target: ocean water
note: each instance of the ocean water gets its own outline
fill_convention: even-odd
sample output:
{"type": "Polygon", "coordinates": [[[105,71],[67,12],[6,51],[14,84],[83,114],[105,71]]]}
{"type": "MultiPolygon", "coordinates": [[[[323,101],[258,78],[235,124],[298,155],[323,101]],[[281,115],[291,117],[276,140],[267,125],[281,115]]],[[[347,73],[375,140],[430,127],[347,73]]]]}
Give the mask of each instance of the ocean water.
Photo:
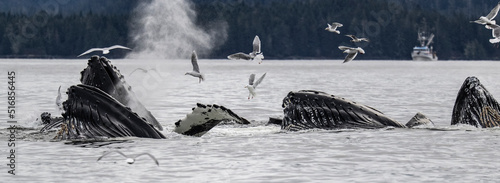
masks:
{"type": "Polygon", "coordinates": [[[199,84],[198,79],[183,74],[192,70],[190,59],[183,60],[151,60],[111,59],[112,63],[119,69],[143,103],[162,124],[167,139],[156,140],[152,139],[128,138],[126,142],[97,147],[74,145],[51,141],[52,134],[36,134],[40,126],[37,120],[41,112],[51,112],[53,116],[58,116],[55,101],[59,85],[63,93],[68,87],[79,83],[80,71],[87,66],[85,59],[66,60],[6,59],[0,60],[0,101],[0,125],[0,175],[2,182],[24,182],[28,181],[45,182],[151,182],[155,181],[168,182],[497,182],[500,177],[500,160],[497,156],[499,148],[500,130],[496,128],[490,129],[478,129],[467,126],[450,126],[451,113],[458,90],[467,76],[476,76],[494,96],[500,97],[500,85],[499,79],[500,62],[488,61],[449,61],[427,62],[395,61],[369,61],[357,60],[344,64],[339,60],[265,60],[261,65],[256,62],[221,60],[200,60],[199,65],[207,80],[199,84]],[[323,91],[374,107],[400,122],[405,123],[418,112],[425,114],[442,130],[416,129],[341,130],[337,131],[314,130],[299,132],[282,132],[279,126],[265,125],[269,117],[279,117],[283,115],[281,106],[282,100],[288,92],[305,89],[323,91]],[[222,105],[253,122],[250,126],[232,125],[219,125],[202,137],[189,137],[173,133],[174,123],[185,116],[198,103],[222,105]],[[7,129],[7,74],[10,70],[16,72],[16,125],[29,128],[17,131],[15,151],[15,175],[10,175],[8,142],[10,133],[7,129]],[[116,154],[97,160],[105,151],[119,150],[127,154],[151,153],[159,160],[159,167],[147,157],[141,157],[133,164],[127,164],[124,158],[116,154]],[[247,88],[248,78],[253,72],[258,76],[268,74],[257,90],[257,97],[249,101],[247,88]],[[137,67],[150,71],[134,71],[137,67]]]}

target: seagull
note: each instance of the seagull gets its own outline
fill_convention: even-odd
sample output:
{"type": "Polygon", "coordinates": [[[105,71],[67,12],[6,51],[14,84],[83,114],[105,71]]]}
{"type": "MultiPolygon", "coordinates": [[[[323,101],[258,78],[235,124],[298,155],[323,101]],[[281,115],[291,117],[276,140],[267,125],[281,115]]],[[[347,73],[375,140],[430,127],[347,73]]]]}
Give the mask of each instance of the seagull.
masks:
{"type": "Polygon", "coordinates": [[[111,51],[110,50],[119,48],[122,49],[126,49],[131,50],[130,48],[119,45],[114,45],[114,46],[103,48],[94,48],[90,49],[76,57],[79,57],[86,54],[96,51],[101,51],[104,53],[102,54],[107,54],[111,51]]]}
{"type": "Polygon", "coordinates": [[[352,39],[351,42],[357,42],[355,43],[363,41],[369,42],[370,41],[366,38],[357,38],[356,36],[352,35],[344,35],[351,38],[352,39]]]}
{"type": "MultiPolygon", "coordinates": [[[[496,21],[492,19],[494,19],[497,16],[498,12],[500,9],[500,1],[490,12],[486,17],[482,16],[480,16],[478,20],[473,21],[469,21],[472,23],[483,24],[481,25],[488,24],[496,24],[496,21]]],[[[488,25],[486,25],[486,28],[488,28],[488,25]]]]}
{"type": "Polygon", "coordinates": [[[337,22],[333,22],[330,26],[330,24],[326,24],[328,25],[328,27],[324,29],[330,32],[334,32],[338,34],[340,34],[340,31],[336,30],[338,27],[342,27],[344,25],[342,24],[337,22]]]}
{"type": "Polygon", "coordinates": [[[255,91],[256,87],[260,84],[266,75],[268,73],[264,73],[256,82],[254,82],[255,78],[255,74],[251,74],[249,78],[249,85],[245,86],[249,91],[249,95],[248,98],[249,100],[251,96],[252,100],[256,95],[255,91]]]}
{"type": "Polygon", "coordinates": [[[263,53],[261,51],[261,42],[258,36],[255,36],[255,37],[253,41],[253,50],[251,53],[247,54],[240,52],[233,54],[229,55],[227,58],[231,60],[237,60],[241,59],[246,60],[255,60],[253,59],[259,60],[259,65],[262,61],[262,59],[264,59],[263,53]]]}
{"type": "Polygon", "coordinates": [[[365,54],[365,51],[361,48],[359,47],[355,48],[344,46],[339,46],[338,48],[341,50],[343,50],[343,53],[348,53],[348,54],[345,58],[344,63],[351,61],[357,56],[358,52],[362,54],[365,54]]]}
{"type": "Polygon", "coordinates": [[[195,51],[193,51],[192,54],[191,58],[191,62],[193,67],[193,71],[185,73],[185,75],[190,75],[194,77],[198,77],[199,79],[199,83],[204,80],[204,75],[200,73],[200,70],[197,62],[198,60],[197,55],[195,51]]]}
{"type": "Polygon", "coordinates": [[[55,102],[57,106],[59,111],[62,112],[63,112],[63,107],[61,99],[61,91],[60,93],[61,86],[59,86],[58,93],[57,98],[56,96],[56,100],[55,102]]]}
{"type": "Polygon", "coordinates": [[[492,29],[492,37],[493,35],[494,39],[489,39],[489,42],[493,44],[496,43],[500,42],[500,26],[496,24],[491,24],[487,23],[487,27],[488,25],[489,29],[492,29]]]}
{"type": "Polygon", "coordinates": [[[264,56],[262,52],[260,53],[258,53],[254,58],[254,60],[257,60],[259,65],[260,63],[261,65],[263,58],[264,60],[264,56]]]}
{"type": "Polygon", "coordinates": [[[126,161],[128,164],[132,164],[136,161],[134,160],[140,156],[145,155],[146,155],[150,157],[150,158],[154,160],[158,167],[159,165],[159,163],[157,159],[152,155],[148,153],[144,153],[138,154],[133,157],[128,156],[121,152],[122,151],[115,150],[114,151],[110,151],[105,153],[100,157],[96,160],[98,161],[102,159],[103,157],[108,155],[112,153],[118,153],[126,158],[127,158],[126,161]]]}

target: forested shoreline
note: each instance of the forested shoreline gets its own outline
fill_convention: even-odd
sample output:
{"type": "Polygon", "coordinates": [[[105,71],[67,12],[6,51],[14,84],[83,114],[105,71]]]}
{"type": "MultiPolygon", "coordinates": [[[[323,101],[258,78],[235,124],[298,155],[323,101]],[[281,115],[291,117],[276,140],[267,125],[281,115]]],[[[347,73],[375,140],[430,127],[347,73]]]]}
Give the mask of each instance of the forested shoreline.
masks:
{"type": "MultiPolygon", "coordinates": [[[[441,60],[496,60],[500,58],[499,47],[488,42],[491,37],[491,31],[480,25],[468,23],[482,15],[486,15],[498,3],[494,1],[481,1],[471,4],[471,0],[417,2],[409,0],[372,0],[338,1],[316,0],[298,1],[273,0],[269,1],[255,0],[231,1],[227,0],[213,1],[196,1],[192,4],[197,14],[196,24],[207,29],[212,21],[226,21],[228,26],[227,40],[221,45],[213,50],[206,58],[223,58],[237,50],[250,52],[252,38],[258,34],[262,42],[262,49],[267,59],[340,59],[344,56],[337,46],[361,46],[367,53],[358,59],[381,59],[410,60],[410,53],[413,47],[417,45],[417,33],[419,29],[424,29],[436,35],[433,46],[441,60]],[[344,34],[351,34],[370,38],[370,43],[352,44],[344,34]],[[340,35],[325,31],[326,24],[336,21],[342,23],[340,35]],[[450,11],[451,7],[457,11],[450,11]]],[[[131,26],[138,26],[130,22],[134,15],[131,9],[124,13],[107,14],[89,11],[67,14],[38,11],[28,14],[12,12],[0,12],[0,57],[9,58],[74,58],[85,50],[94,47],[104,47],[116,44],[134,46],[129,33],[131,26]]],[[[114,57],[124,57],[128,51],[117,51],[112,53],[114,57]]]]}

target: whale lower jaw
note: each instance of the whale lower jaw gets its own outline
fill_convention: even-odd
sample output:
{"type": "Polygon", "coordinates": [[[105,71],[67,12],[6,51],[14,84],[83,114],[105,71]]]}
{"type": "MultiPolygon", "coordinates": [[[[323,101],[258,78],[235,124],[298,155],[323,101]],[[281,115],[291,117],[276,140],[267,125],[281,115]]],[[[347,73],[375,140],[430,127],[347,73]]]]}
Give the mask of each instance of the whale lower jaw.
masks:
{"type": "Polygon", "coordinates": [[[456,99],[452,114],[451,125],[462,124],[466,124],[478,127],[486,128],[499,126],[500,122],[500,106],[494,98],[488,91],[480,82],[476,77],[472,76],[467,78],[464,82],[459,91],[456,99]]]}
{"type": "Polygon", "coordinates": [[[89,139],[107,137],[111,138],[116,137],[133,137],[156,138],[166,138],[144,119],[135,113],[129,108],[119,102],[114,98],[105,92],[95,87],[86,85],[71,86],[68,90],[68,99],[63,104],[65,112],[63,114],[64,120],[60,122],[60,129],[55,139],[67,140],[68,139],[89,139]]]}
{"type": "Polygon", "coordinates": [[[199,137],[203,135],[220,123],[228,121],[233,121],[239,124],[250,124],[250,122],[244,118],[240,117],[234,113],[229,109],[225,108],[224,106],[220,106],[215,104],[211,105],[206,105],[198,103],[196,107],[192,108],[192,114],[187,114],[185,118],[180,120],[175,123],[175,127],[174,131],[180,134],[199,137]]]}
{"type": "Polygon", "coordinates": [[[317,128],[320,129],[335,129],[358,128],[370,129],[381,128],[389,126],[405,128],[406,126],[386,116],[376,109],[339,97],[322,92],[309,90],[303,90],[296,92],[290,92],[283,100],[284,116],[281,125],[282,129],[292,131],[317,128]]]}
{"type": "Polygon", "coordinates": [[[111,61],[104,57],[92,56],[88,62],[88,66],[81,72],[81,76],[80,80],[82,84],[96,87],[103,91],[107,93],[118,101],[122,104],[130,108],[140,116],[146,119],[146,121],[154,126],[160,130],[164,130],[160,124],[152,114],[144,106],[135,95],[136,94],[132,91],[132,87],[127,84],[124,77],[116,67],[111,64],[111,61]]]}

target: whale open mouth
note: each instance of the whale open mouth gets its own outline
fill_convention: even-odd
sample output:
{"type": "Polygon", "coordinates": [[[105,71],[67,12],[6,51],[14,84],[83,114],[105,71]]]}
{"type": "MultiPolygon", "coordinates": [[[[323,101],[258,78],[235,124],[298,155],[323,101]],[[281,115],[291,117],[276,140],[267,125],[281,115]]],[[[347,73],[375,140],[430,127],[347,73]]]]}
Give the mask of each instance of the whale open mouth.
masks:
{"type": "Polygon", "coordinates": [[[130,108],[140,116],[146,119],[146,121],[154,126],[160,130],[164,130],[160,124],[152,114],[144,106],[135,95],[131,88],[125,81],[124,77],[116,67],[111,64],[109,60],[104,57],[92,56],[88,62],[88,66],[81,73],[81,83],[85,85],[93,86],[107,93],[118,101],[122,104],[130,108]]]}
{"type": "Polygon", "coordinates": [[[119,102],[114,98],[96,87],[84,85],[71,86],[68,90],[68,99],[62,104],[66,113],[63,113],[64,121],[56,138],[59,139],[81,139],[107,137],[125,137],[129,136],[153,138],[165,138],[161,133],[134,112],[129,108],[119,102]]]}
{"type": "Polygon", "coordinates": [[[487,128],[492,127],[499,126],[500,122],[500,115],[498,111],[500,111],[500,107],[498,103],[494,98],[488,91],[480,82],[478,78],[473,76],[467,78],[464,82],[459,91],[456,99],[452,114],[451,125],[460,124],[466,124],[478,127],[487,128]]]}
{"type": "Polygon", "coordinates": [[[296,130],[319,128],[320,129],[335,129],[358,128],[382,128],[388,126],[400,127],[404,128],[405,126],[394,120],[386,116],[376,109],[339,97],[322,92],[306,90],[295,92],[290,92],[283,100],[284,116],[282,124],[282,129],[295,131],[296,130]]]}

